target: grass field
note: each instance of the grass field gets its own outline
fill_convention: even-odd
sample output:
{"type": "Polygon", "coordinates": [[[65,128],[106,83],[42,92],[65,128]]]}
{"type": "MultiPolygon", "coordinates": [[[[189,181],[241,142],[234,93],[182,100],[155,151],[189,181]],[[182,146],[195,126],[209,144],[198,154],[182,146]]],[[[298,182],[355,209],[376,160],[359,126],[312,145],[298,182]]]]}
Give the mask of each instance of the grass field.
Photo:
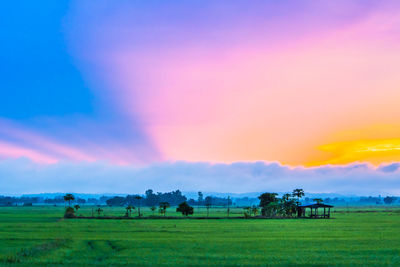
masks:
{"type": "MultiPolygon", "coordinates": [[[[203,265],[226,266],[263,266],[267,265],[280,266],[365,266],[400,266],[400,208],[366,208],[337,209],[331,220],[289,219],[244,220],[232,219],[207,220],[110,220],[62,219],[63,207],[32,207],[0,207],[0,265],[17,264],[21,266],[50,266],[61,265],[72,266],[95,265],[114,266],[131,264],[135,265],[170,266],[183,265],[198,266],[203,265]]],[[[123,208],[104,208],[105,215],[123,215],[123,208]]],[[[85,206],[77,214],[91,215],[91,208],[85,206]]],[[[215,208],[210,215],[222,215],[227,211],[215,208]]],[[[235,209],[232,214],[242,214],[243,210],[235,209]]],[[[177,214],[170,208],[166,215],[177,214]]],[[[152,212],[145,208],[144,213],[148,215],[152,212]]],[[[205,209],[198,212],[205,214],[205,209]]]]}

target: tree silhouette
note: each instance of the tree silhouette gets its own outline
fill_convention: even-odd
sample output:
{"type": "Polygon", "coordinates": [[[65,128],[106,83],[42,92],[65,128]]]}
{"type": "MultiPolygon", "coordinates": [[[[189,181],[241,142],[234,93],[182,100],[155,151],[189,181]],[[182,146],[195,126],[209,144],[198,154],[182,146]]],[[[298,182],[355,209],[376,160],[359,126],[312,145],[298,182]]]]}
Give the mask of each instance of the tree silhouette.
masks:
{"type": "Polygon", "coordinates": [[[207,217],[209,217],[209,209],[211,208],[212,204],[212,198],[209,196],[208,195],[205,199],[205,205],[207,212],[207,217]]]}
{"type": "Polygon", "coordinates": [[[292,195],[288,193],[287,193],[283,195],[282,198],[283,201],[288,201],[292,195]]]}
{"type": "Polygon", "coordinates": [[[230,196],[228,196],[227,201],[228,199],[227,204],[227,217],[229,217],[230,211],[230,196]]]}
{"type": "Polygon", "coordinates": [[[154,213],[156,209],[156,208],[157,207],[153,206],[150,208],[153,214],[154,217],[154,213]]]}
{"type": "Polygon", "coordinates": [[[243,208],[244,212],[245,219],[246,218],[252,217],[251,216],[251,208],[252,207],[248,206],[243,208]]]}
{"type": "Polygon", "coordinates": [[[162,202],[159,204],[160,211],[165,217],[166,213],[166,209],[171,206],[170,205],[168,202],[162,202]]]}
{"type": "Polygon", "coordinates": [[[293,198],[294,197],[297,197],[296,205],[297,207],[297,211],[298,217],[301,217],[301,214],[302,212],[299,206],[300,206],[300,200],[305,194],[304,195],[304,190],[302,189],[294,189],[292,193],[293,198]]]}
{"type": "Polygon", "coordinates": [[[186,203],[188,202],[181,202],[183,203],[179,204],[178,208],[176,210],[177,212],[181,212],[183,214],[181,215],[189,216],[187,215],[192,215],[194,213],[193,208],[192,206],[191,208],[191,206],[186,203]]]}
{"type": "Polygon", "coordinates": [[[261,211],[263,216],[267,216],[265,215],[271,216],[275,214],[278,207],[277,202],[278,201],[277,196],[279,194],[275,193],[267,193],[269,192],[261,194],[258,198],[260,199],[260,203],[259,205],[262,209],[261,211]]]}
{"type": "Polygon", "coordinates": [[[383,200],[385,204],[389,205],[393,203],[396,199],[396,197],[394,197],[386,196],[383,200]]]}
{"type": "Polygon", "coordinates": [[[103,209],[99,208],[97,209],[96,210],[96,211],[98,214],[99,217],[102,211],[103,213],[103,209]]]}
{"type": "Polygon", "coordinates": [[[298,202],[300,203],[300,199],[304,196],[305,196],[304,190],[302,189],[294,189],[292,193],[293,198],[294,197],[297,197],[298,202]]]}
{"type": "Polygon", "coordinates": [[[144,197],[138,195],[134,197],[136,198],[134,199],[138,200],[138,217],[141,217],[141,212],[140,211],[141,205],[141,201],[143,198],[144,197]]]}
{"type": "Polygon", "coordinates": [[[70,207],[67,207],[64,215],[65,218],[73,218],[75,217],[75,213],[74,208],[70,207]]]}
{"type": "Polygon", "coordinates": [[[256,216],[258,212],[258,208],[255,206],[253,206],[253,208],[251,210],[254,216],[256,216]]]}
{"type": "Polygon", "coordinates": [[[75,200],[75,197],[71,194],[67,194],[63,197],[64,199],[64,201],[68,201],[69,205],[70,208],[71,205],[71,201],[75,200]]]}
{"type": "Polygon", "coordinates": [[[323,201],[324,200],[320,198],[316,198],[312,200],[318,204],[322,203],[323,201]]]}
{"type": "Polygon", "coordinates": [[[128,206],[126,207],[127,213],[130,217],[131,216],[132,210],[135,208],[132,206],[128,206]]]}

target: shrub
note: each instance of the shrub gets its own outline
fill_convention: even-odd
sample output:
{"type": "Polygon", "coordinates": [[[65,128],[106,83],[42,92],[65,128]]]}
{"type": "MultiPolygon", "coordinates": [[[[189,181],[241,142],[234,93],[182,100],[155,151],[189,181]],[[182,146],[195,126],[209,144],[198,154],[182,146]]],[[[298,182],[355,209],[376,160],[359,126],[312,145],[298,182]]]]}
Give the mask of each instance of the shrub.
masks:
{"type": "Polygon", "coordinates": [[[64,218],[75,218],[76,216],[75,217],[75,212],[74,208],[70,207],[66,208],[64,216],[64,218]]]}

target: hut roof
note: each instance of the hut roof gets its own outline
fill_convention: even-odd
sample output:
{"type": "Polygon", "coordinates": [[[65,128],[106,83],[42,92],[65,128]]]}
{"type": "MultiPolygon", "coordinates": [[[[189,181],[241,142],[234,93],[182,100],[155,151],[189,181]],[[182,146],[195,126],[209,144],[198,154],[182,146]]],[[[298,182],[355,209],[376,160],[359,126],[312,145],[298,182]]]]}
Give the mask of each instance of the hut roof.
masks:
{"type": "Polygon", "coordinates": [[[316,203],[314,204],[302,205],[299,207],[308,208],[330,208],[334,207],[334,206],[321,203],[316,203]]]}

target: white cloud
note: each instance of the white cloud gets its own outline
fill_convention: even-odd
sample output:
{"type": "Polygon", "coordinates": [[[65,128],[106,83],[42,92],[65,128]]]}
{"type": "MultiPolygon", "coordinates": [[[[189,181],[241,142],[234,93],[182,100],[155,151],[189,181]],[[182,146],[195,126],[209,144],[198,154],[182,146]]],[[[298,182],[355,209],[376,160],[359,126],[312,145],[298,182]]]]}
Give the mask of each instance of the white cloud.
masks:
{"type": "Polygon", "coordinates": [[[400,170],[397,163],[383,166],[376,168],[371,165],[362,163],[342,166],[324,166],[311,168],[297,167],[293,168],[272,162],[240,162],[229,164],[213,164],[205,162],[163,162],[140,167],[130,165],[126,166],[117,165],[106,162],[62,162],[54,164],[39,164],[26,159],[0,160],[0,194],[14,194],[52,192],[112,193],[141,193],[150,188],[156,191],[164,191],[178,189],[185,191],[197,191],[241,193],[267,191],[284,192],[299,187],[310,193],[334,193],[368,195],[385,194],[400,194],[400,170]]]}

